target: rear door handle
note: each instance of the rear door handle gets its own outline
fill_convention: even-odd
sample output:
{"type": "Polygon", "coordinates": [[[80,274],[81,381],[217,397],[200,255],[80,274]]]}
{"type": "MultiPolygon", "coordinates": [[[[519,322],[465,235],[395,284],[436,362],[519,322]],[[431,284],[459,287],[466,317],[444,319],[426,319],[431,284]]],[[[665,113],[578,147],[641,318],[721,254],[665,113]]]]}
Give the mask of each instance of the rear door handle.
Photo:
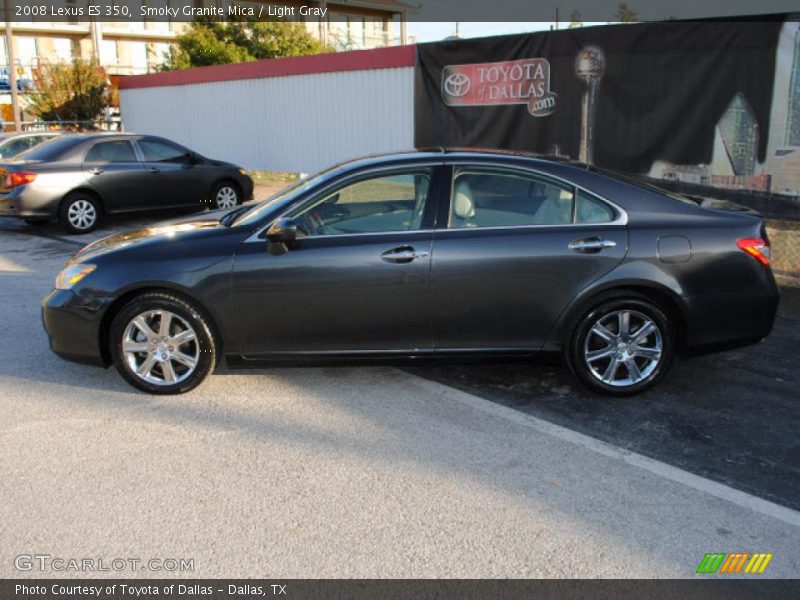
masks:
{"type": "Polygon", "coordinates": [[[93,175],[98,175],[102,173],[103,173],[103,169],[97,168],[95,168],[90,171],[93,175]]]}
{"type": "Polygon", "coordinates": [[[155,168],[149,168],[148,171],[150,173],[159,173],[160,171],[159,169],[155,168]]]}
{"type": "Polygon", "coordinates": [[[429,256],[429,253],[424,251],[416,251],[412,246],[401,246],[403,247],[394,248],[381,254],[381,259],[386,262],[395,263],[408,263],[419,258],[425,258],[429,256]]]}
{"type": "Polygon", "coordinates": [[[616,242],[612,240],[606,240],[598,238],[585,238],[587,239],[576,240],[568,244],[569,249],[579,252],[586,253],[594,253],[602,251],[604,249],[612,248],[617,246],[616,242]]]}

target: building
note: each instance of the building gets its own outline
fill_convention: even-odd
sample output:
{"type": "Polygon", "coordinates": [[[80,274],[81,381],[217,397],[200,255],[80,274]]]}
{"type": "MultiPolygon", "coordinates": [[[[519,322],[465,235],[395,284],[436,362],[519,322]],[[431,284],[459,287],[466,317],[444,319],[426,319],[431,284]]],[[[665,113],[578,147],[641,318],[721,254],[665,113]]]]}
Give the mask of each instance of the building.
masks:
{"type": "Polygon", "coordinates": [[[723,143],[724,157],[719,157],[728,162],[733,175],[740,176],[750,176],[754,174],[758,141],[758,128],[756,120],[751,108],[745,97],[740,93],[733,98],[730,105],[718,123],[717,128],[723,143]]]}
{"type": "MultiPolygon", "coordinates": [[[[21,80],[31,80],[33,69],[42,64],[95,56],[110,75],[126,75],[147,73],[156,70],[186,24],[184,20],[166,18],[117,22],[91,21],[84,17],[79,20],[57,22],[43,21],[13,22],[15,67],[21,80]]],[[[288,2],[280,4],[296,8],[295,14],[287,20],[304,23],[310,33],[337,51],[392,46],[408,43],[405,25],[411,7],[396,0],[319,0],[315,2],[288,2]],[[327,9],[325,18],[300,16],[299,7],[303,5],[317,5],[327,9]]],[[[190,3],[200,7],[216,6],[226,10],[229,5],[268,7],[270,3],[259,0],[242,1],[218,0],[138,0],[143,6],[181,8],[190,3]]],[[[7,80],[8,56],[5,39],[0,40],[0,62],[3,78],[7,80]]],[[[53,0],[52,4],[67,6],[86,5],[83,0],[53,0]]]]}

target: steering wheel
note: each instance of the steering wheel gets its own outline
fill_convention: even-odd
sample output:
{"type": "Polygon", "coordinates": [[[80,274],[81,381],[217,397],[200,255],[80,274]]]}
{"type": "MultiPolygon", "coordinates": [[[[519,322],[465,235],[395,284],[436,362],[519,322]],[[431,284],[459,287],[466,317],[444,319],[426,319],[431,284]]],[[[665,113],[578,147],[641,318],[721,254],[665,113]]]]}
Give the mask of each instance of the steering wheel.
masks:
{"type": "Polygon", "coordinates": [[[311,235],[327,235],[329,232],[322,218],[316,210],[312,209],[304,215],[304,220],[311,235]]]}

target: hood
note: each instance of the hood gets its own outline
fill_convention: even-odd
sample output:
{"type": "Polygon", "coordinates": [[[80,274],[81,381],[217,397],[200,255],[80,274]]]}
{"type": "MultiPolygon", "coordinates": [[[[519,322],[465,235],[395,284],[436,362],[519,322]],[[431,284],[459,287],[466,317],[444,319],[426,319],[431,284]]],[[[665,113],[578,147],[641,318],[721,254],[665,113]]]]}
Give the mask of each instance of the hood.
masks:
{"type": "Polygon", "coordinates": [[[184,240],[188,238],[201,236],[206,233],[223,227],[220,223],[220,219],[230,209],[224,209],[157,223],[143,228],[128,231],[105,237],[86,246],[73,256],[71,262],[84,262],[109,253],[133,247],[156,243],[162,243],[178,239],[184,240]]]}
{"type": "Polygon", "coordinates": [[[242,168],[234,164],[227,162],[214,159],[206,158],[206,159],[211,165],[219,167],[225,167],[230,168],[235,170],[239,170],[242,168]]]}

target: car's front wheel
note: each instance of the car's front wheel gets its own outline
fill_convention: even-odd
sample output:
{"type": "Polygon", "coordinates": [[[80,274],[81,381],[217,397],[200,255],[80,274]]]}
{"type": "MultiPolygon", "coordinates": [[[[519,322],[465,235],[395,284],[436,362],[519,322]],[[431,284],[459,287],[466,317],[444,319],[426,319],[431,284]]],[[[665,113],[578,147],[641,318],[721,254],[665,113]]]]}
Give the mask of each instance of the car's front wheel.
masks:
{"type": "Polygon", "coordinates": [[[60,223],[68,232],[76,234],[88,233],[95,229],[99,224],[101,215],[101,210],[99,202],[91,195],[79,192],[71,194],[64,199],[61,204],[58,217],[60,223]]]}
{"type": "Polygon", "coordinates": [[[134,387],[152,394],[176,394],[188,392],[200,384],[212,371],[216,363],[216,345],[208,320],[199,309],[183,299],[162,292],[152,292],[134,298],[120,310],[112,321],[109,334],[110,352],[117,370],[134,387]]]}
{"type": "Polygon", "coordinates": [[[234,208],[242,202],[241,193],[236,185],[227,181],[223,181],[216,185],[212,193],[212,200],[216,209],[229,209],[234,208]]]}
{"type": "Polygon", "coordinates": [[[584,385],[594,392],[616,396],[626,396],[642,392],[651,388],[666,374],[672,362],[674,351],[674,328],[665,312],[647,298],[636,294],[610,295],[598,303],[579,319],[566,346],[566,358],[571,369],[584,385]]]}

